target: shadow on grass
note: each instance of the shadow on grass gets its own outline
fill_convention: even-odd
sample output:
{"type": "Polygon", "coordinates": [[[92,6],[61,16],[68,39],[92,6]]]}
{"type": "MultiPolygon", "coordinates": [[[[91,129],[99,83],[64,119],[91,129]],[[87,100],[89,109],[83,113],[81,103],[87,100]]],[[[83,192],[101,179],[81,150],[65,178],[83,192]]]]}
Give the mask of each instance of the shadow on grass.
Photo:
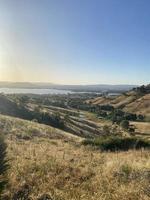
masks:
{"type": "Polygon", "coordinates": [[[132,149],[142,149],[140,148],[150,149],[150,141],[136,137],[129,137],[125,138],[121,137],[98,137],[100,138],[90,139],[86,139],[81,143],[84,145],[89,145],[97,148],[103,151],[113,151],[111,152],[118,151],[126,151],[132,149]]]}

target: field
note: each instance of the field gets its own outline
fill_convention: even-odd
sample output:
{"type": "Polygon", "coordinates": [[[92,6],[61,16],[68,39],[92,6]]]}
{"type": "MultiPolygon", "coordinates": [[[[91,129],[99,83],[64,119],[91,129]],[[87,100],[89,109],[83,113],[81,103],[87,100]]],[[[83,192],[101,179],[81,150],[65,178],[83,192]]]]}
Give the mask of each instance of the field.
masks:
{"type": "Polygon", "coordinates": [[[146,150],[110,153],[108,152],[101,152],[95,149],[81,145],[82,138],[74,136],[53,128],[35,123],[8,117],[0,116],[1,126],[1,132],[3,132],[7,135],[8,153],[9,160],[11,166],[8,173],[8,177],[9,183],[5,191],[5,199],[12,199],[21,194],[34,200],[44,194],[49,194],[53,199],[72,200],[98,200],[96,199],[105,200],[132,200],[148,200],[150,196],[149,180],[150,172],[150,152],[146,150]]]}

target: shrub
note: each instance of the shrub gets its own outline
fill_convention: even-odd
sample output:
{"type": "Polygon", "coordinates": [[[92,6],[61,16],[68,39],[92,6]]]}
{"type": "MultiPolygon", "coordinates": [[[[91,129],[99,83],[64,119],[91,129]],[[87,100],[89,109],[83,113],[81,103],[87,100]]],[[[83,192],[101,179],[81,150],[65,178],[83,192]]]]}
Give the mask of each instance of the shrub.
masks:
{"type": "Polygon", "coordinates": [[[138,119],[139,121],[143,121],[144,120],[144,116],[140,114],[139,116],[138,114],[138,119]]]}
{"type": "Polygon", "coordinates": [[[127,130],[129,127],[129,121],[127,120],[123,120],[120,124],[122,128],[127,130]]]}
{"type": "Polygon", "coordinates": [[[137,115],[135,114],[129,113],[125,113],[124,116],[125,121],[126,120],[135,121],[137,120],[137,115]]]}
{"type": "Polygon", "coordinates": [[[91,139],[87,139],[82,142],[83,145],[89,145],[98,147],[100,150],[105,151],[126,151],[130,149],[135,149],[146,148],[150,149],[150,141],[134,137],[123,138],[121,137],[99,137],[101,138],[91,139]]]}

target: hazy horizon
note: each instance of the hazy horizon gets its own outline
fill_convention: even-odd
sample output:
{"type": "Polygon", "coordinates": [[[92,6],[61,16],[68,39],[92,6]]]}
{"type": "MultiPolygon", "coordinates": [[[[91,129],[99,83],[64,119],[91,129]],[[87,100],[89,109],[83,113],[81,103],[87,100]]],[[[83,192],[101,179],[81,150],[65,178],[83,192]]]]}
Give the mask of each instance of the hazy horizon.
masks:
{"type": "Polygon", "coordinates": [[[141,85],[149,83],[150,65],[150,29],[149,25],[150,21],[150,15],[149,10],[150,2],[147,0],[140,1],[140,0],[125,1],[111,0],[96,0],[92,1],[88,0],[78,0],[74,1],[66,0],[31,0],[33,1],[25,0],[0,0],[0,67],[0,81],[21,82],[39,82],[70,85],[82,85],[105,84],[117,85],[118,84],[141,85]]]}
{"type": "MultiPolygon", "coordinates": [[[[15,84],[16,82],[16,84],[20,83],[25,84],[25,83],[30,84],[44,84],[59,85],[67,85],[65,86],[69,85],[67,86],[71,85],[76,86],[80,86],[95,85],[113,85],[111,86],[119,85],[123,85],[121,86],[125,85],[129,85],[138,86],[138,84],[128,84],[130,83],[126,84],[121,83],[123,84],[116,84],[102,83],[87,84],[68,84],[70,83],[66,84],[68,83],[64,84],[58,83],[49,82],[33,81],[35,82],[31,81],[0,81],[0,83],[10,83],[11,85],[11,83],[15,84]]],[[[148,83],[144,85],[150,84],[148,83]]]]}

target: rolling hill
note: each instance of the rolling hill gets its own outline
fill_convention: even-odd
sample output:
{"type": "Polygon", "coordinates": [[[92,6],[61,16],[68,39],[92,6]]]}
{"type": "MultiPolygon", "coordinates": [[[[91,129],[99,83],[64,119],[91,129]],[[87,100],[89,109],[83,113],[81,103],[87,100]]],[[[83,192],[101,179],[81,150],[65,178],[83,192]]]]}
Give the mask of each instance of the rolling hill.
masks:
{"type": "MultiPolygon", "coordinates": [[[[47,106],[41,105],[41,107],[40,108],[36,107],[39,105],[31,103],[23,104],[17,103],[17,100],[12,100],[12,95],[11,97],[6,95],[0,95],[0,112],[1,114],[15,117],[22,119],[36,121],[42,124],[43,124],[59,128],[60,130],[64,130],[65,131],[84,138],[90,138],[97,137],[104,134],[103,132],[103,128],[105,125],[105,123],[96,123],[92,120],[89,120],[86,112],[80,111],[73,109],[69,109],[53,106],[47,106]]],[[[113,128],[111,124],[107,123],[107,124],[110,128],[110,132],[112,132],[113,128]]],[[[120,130],[116,131],[120,133],[120,130]]]]}
{"type": "Polygon", "coordinates": [[[144,97],[139,98],[134,101],[130,103],[125,106],[124,111],[130,112],[132,113],[141,114],[145,116],[150,117],[150,94],[147,94],[143,96],[144,97]]]}
{"type": "Polygon", "coordinates": [[[94,99],[87,100],[86,103],[96,105],[104,105],[108,104],[113,106],[115,108],[120,108],[124,110],[126,112],[138,114],[141,114],[147,117],[150,117],[150,85],[146,85],[148,86],[143,86],[139,87],[115,97],[111,97],[107,96],[98,97],[94,99]]]}
{"type": "MultiPolygon", "coordinates": [[[[105,121],[97,118],[94,114],[86,111],[70,108],[62,108],[58,106],[39,104],[30,99],[28,103],[19,101],[20,96],[6,95],[0,94],[0,134],[5,135],[5,139],[7,146],[7,155],[10,167],[7,172],[8,183],[1,198],[3,200],[17,200],[21,199],[44,200],[45,198],[49,200],[88,200],[92,199],[95,200],[99,199],[118,200],[122,199],[127,200],[136,199],[134,200],[149,199],[149,171],[150,167],[149,152],[147,149],[139,150],[130,150],[126,152],[121,151],[115,152],[109,152],[103,151],[101,152],[99,148],[83,145],[84,138],[93,138],[97,139],[103,136],[111,135],[111,137],[118,135],[124,137],[131,137],[125,134],[118,125],[113,124],[109,121],[105,121]],[[57,116],[57,120],[63,120],[63,127],[59,129],[51,126],[50,122],[51,118],[48,117],[48,125],[44,118],[46,116],[57,116]]],[[[137,98],[137,91],[132,91],[122,95],[115,99],[107,99],[108,103],[111,100],[113,105],[119,106],[120,102],[126,106],[134,102],[130,98],[143,99],[147,94],[137,98]]],[[[149,139],[149,123],[145,124],[141,124],[133,122],[137,132],[141,132],[140,137],[149,139]]],[[[105,96],[103,100],[105,103],[105,96]]]]}

